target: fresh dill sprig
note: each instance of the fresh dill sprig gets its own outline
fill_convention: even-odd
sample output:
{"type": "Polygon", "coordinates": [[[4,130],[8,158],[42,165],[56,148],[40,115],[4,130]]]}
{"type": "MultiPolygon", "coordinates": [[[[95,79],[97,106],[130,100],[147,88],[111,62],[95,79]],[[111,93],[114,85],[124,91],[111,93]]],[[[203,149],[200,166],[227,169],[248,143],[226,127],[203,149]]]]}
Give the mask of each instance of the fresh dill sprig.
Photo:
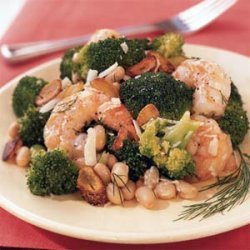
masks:
{"type": "MultiPolygon", "coordinates": [[[[120,175],[113,173],[112,172],[113,180],[113,186],[115,185],[118,189],[120,200],[122,205],[124,205],[123,201],[121,188],[119,187],[117,183],[117,179],[115,178],[118,178],[123,184],[126,189],[130,192],[130,190],[127,185],[121,177],[125,175],[120,175]]],[[[113,196],[115,195],[114,190],[115,190],[113,187],[113,196]]]]}
{"type": "Polygon", "coordinates": [[[250,186],[250,155],[243,154],[239,148],[238,149],[239,154],[241,161],[240,166],[234,172],[227,176],[220,178],[214,183],[205,187],[199,191],[203,191],[214,188],[219,188],[217,192],[210,198],[201,203],[194,204],[192,205],[184,206],[184,211],[180,214],[176,220],[182,220],[180,219],[189,220],[199,217],[201,217],[201,220],[211,216],[217,213],[222,213],[229,210],[238,205],[244,202],[248,193],[250,186]]]}

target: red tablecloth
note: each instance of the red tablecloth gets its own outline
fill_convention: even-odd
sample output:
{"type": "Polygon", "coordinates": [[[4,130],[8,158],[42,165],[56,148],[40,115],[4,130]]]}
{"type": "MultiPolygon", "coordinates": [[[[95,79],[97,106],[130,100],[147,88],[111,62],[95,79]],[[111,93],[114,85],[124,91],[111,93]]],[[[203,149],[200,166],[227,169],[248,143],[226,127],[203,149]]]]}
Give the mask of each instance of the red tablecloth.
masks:
{"type": "MultiPolygon", "coordinates": [[[[76,36],[93,31],[98,28],[108,27],[113,28],[131,24],[136,24],[161,20],[170,16],[198,2],[197,0],[188,0],[184,1],[178,0],[98,0],[28,0],[26,4],[0,43],[23,42],[51,39],[55,39],[76,36]]],[[[178,243],[164,244],[159,245],[135,246],[107,244],[74,239],[58,235],[38,228],[22,221],[14,217],[0,208],[0,247],[44,248],[49,249],[154,249],[213,249],[217,250],[221,249],[230,249],[245,250],[250,249],[250,226],[246,226],[236,230],[215,236],[202,239],[178,243]]],[[[233,8],[212,24],[200,32],[186,38],[186,42],[213,46],[238,52],[250,56],[250,7],[249,0],[240,0],[233,8]]],[[[32,67],[62,54],[61,52],[19,65],[13,66],[6,64],[0,57],[0,86],[4,85],[10,79],[32,67]]]]}

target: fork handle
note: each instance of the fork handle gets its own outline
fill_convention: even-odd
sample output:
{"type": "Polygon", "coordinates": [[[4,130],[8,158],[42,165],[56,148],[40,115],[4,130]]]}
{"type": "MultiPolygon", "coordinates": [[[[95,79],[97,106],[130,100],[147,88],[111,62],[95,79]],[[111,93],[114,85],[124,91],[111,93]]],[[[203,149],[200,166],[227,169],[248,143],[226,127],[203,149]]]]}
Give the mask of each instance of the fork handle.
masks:
{"type": "MultiPolygon", "coordinates": [[[[27,43],[8,45],[4,43],[1,47],[1,54],[5,60],[11,63],[16,63],[25,61],[29,59],[35,58],[39,56],[62,50],[81,45],[85,44],[89,40],[91,35],[88,34],[83,36],[67,39],[58,40],[42,41],[27,43]]],[[[123,35],[127,35],[140,34],[154,31],[159,30],[158,22],[154,24],[147,24],[135,26],[130,26],[118,29],[118,32],[123,35]]]]}

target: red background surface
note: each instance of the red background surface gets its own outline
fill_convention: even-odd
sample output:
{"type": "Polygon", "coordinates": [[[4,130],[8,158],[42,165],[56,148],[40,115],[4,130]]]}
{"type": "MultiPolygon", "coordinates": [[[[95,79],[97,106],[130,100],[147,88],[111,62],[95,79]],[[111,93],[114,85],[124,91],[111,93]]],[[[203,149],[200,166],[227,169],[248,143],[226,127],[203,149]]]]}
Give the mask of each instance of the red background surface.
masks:
{"type": "MultiPolygon", "coordinates": [[[[195,0],[106,0],[28,0],[26,4],[3,38],[1,43],[29,42],[39,40],[46,40],[77,36],[87,33],[92,32],[96,29],[105,27],[112,28],[117,28],[126,25],[139,24],[162,20],[200,1],[195,0]]],[[[157,249],[204,249],[227,250],[231,249],[244,250],[250,249],[250,226],[246,226],[226,233],[201,239],[177,243],[154,245],[124,245],[101,243],[75,239],[48,232],[26,223],[16,218],[0,208],[0,247],[11,247],[57,249],[157,249]]],[[[248,0],[240,0],[235,6],[212,24],[201,31],[186,38],[186,42],[207,45],[225,49],[240,53],[249,56],[250,54],[250,5],[248,0]]],[[[19,74],[33,67],[58,56],[62,55],[62,53],[58,53],[47,56],[18,65],[8,65],[0,57],[0,87],[8,81],[19,74]]]]}

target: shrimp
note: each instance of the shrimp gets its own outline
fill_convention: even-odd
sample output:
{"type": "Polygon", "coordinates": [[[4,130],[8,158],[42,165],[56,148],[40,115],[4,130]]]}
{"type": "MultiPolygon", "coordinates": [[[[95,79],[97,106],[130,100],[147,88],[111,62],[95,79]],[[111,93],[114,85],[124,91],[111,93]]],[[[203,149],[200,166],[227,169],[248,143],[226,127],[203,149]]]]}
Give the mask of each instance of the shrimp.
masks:
{"type": "Polygon", "coordinates": [[[101,121],[109,127],[115,130],[116,131],[125,130],[130,138],[137,141],[138,140],[138,136],[135,129],[132,116],[125,106],[118,101],[119,102],[115,101],[119,98],[112,98],[112,100],[99,107],[98,112],[98,116],[101,121]]]}
{"type": "Polygon", "coordinates": [[[225,72],[218,64],[204,60],[200,59],[189,59],[182,62],[173,73],[173,77],[178,80],[185,82],[191,88],[195,89],[193,96],[193,104],[192,109],[193,113],[205,115],[210,117],[214,116],[218,117],[224,114],[224,112],[231,93],[231,81],[229,77],[225,72]]]}
{"type": "Polygon", "coordinates": [[[45,146],[50,150],[58,147],[67,151],[70,157],[73,157],[75,152],[74,147],[75,140],[76,140],[78,135],[81,131],[84,126],[89,123],[93,120],[98,120],[97,111],[98,107],[105,102],[109,100],[109,97],[99,92],[88,90],[67,97],[58,103],[55,107],[52,113],[45,126],[44,131],[45,146]]]}
{"type": "Polygon", "coordinates": [[[89,88],[82,92],[77,93],[65,98],[56,105],[44,128],[44,134],[45,144],[49,151],[55,148],[61,148],[67,151],[68,154],[71,159],[76,159],[83,156],[84,142],[79,144],[79,133],[81,138],[84,138],[81,132],[85,125],[94,120],[96,121],[101,120],[103,124],[117,131],[122,127],[131,138],[137,140],[137,135],[133,124],[131,115],[124,105],[121,104],[119,98],[112,98],[101,92],[89,88]]]}
{"type": "Polygon", "coordinates": [[[196,173],[197,177],[201,180],[205,180],[209,179],[213,177],[220,176],[224,175],[224,171],[228,171],[228,165],[231,171],[236,168],[236,164],[232,160],[233,150],[231,141],[229,136],[221,131],[220,127],[215,120],[206,118],[206,117],[200,115],[196,115],[192,117],[194,120],[201,121],[202,123],[195,133],[194,133],[189,142],[186,149],[191,154],[196,166],[196,173]]]}
{"type": "Polygon", "coordinates": [[[113,150],[117,150],[121,148],[123,145],[123,141],[128,137],[133,140],[138,141],[139,139],[133,122],[133,118],[131,114],[124,104],[122,104],[120,99],[118,98],[112,98],[111,96],[111,100],[101,105],[98,109],[98,119],[105,125],[114,130],[118,132],[118,133],[113,145],[113,150]]]}

